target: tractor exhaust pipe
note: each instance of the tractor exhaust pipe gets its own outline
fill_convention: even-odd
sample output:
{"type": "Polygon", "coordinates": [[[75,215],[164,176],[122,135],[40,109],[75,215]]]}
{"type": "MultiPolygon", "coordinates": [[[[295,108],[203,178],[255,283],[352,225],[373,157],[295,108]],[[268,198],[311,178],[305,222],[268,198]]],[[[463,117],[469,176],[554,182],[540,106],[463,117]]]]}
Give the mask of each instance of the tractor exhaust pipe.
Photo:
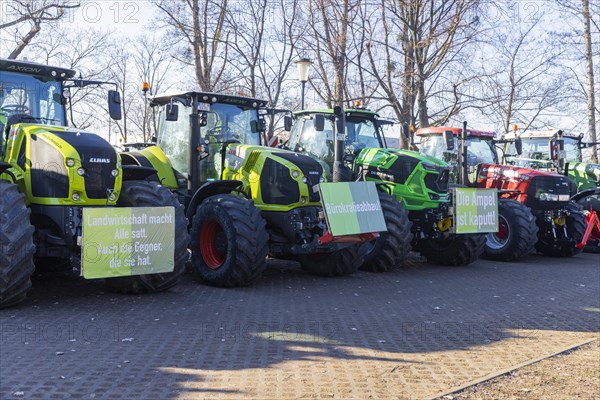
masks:
{"type": "Polygon", "coordinates": [[[468,155],[467,150],[468,152],[467,135],[467,121],[463,121],[463,128],[461,133],[460,144],[460,153],[459,162],[460,174],[459,172],[460,178],[460,183],[467,186],[469,185],[468,178],[468,165],[467,161],[468,159],[468,155]]]}
{"type": "Polygon", "coordinates": [[[345,135],[345,114],[342,107],[336,106],[334,109],[335,120],[334,133],[334,159],[332,175],[333,177],[333,182],[343,182],[342,172],[345,143],[344,137],[345,135]]]}

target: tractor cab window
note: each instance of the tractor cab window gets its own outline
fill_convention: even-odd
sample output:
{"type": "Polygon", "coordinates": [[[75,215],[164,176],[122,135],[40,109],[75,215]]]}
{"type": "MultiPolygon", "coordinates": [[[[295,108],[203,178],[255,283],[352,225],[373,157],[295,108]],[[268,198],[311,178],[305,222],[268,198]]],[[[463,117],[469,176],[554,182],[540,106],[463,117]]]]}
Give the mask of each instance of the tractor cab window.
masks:
{"type": "Polygon", "coordinates": [[[354,143],[358,143],[362,145],[366,148],[378,148],[384,145],[380,143],[377,131],[377,126],[373,120],[365,119],[346,118],[346,143],[350,144],[354,143]]]}
{"type": "MultiPolygon", "coordinates": [[[[458,140],[454,137],[454,150],[450,151],[446,150],[445,141],[442,135],[434,135],[430,136],[425,136],[421,138],[421,144],[420,149],[421,153],[437,158],[450,163],[457,158],[457,155],[460,148],[458,140]]],[[[467,140],[468,145],[467,150],[467,163],[470,165],[476,165],[482,163],[497,163],[496,154],[491,141],[477,137],[469,137],[467,140]]]]}
{"type": "Polygon", "coordinates": [[[332,122],[327,118],[325,119],[324,130],[319,132],[315,128],[313,119],[306,117],[301,120],[301,122],[295,125],[290,135],[290,143],[293,147],[292,150],[305,153],[319,160],[333,163],[334,149],[334,139],[332,122]]]}
{"type": "Polygon", "coordinates": [[[29,116],[34,123],[36,121],[45,124],[62,126],[66,125],[64,106],[62,102],[62,83],[47,78],[2,71],[0,74],[0,124],[4,125],[5,121],[12,115],[18,114],[22,115],[25,122],[29,116]]]}
{"type": "Polygon", "coordinates": [[[175,121],[167,121],[165,107],[161,108],[159,119],[159,130],[157,134],[157,143],[169,159],[173,168],[178,172],[186,176],[188,175],[189,139],[190,122],[188,116],[191,112],[191,107],[186,107],[179,105],[179,118],[175,121]]]}
{"type": "MultiPolygon", "coordinates": [[[[538,137],[536,138],[522,138],[523,148],[521,155],[517,155],[514,143],[509,144],[507,148],[507,162],[523,167],[534,168],[548,168],[552,167],[552,161],[550,155],[550,138],[546,137],[538,137]]],[[[574,138],[566,137],[564,139],[565,161],[570,162],[581,162],[581,151],[578,145],[578,141],[574,138]]]]}
{"type": "Polygon", "coordinates": [[[474,165],[482,163],[496,163],[496,153],[494,149],[493,144],[491,140],[483,139],[476,137],[469,137],[467,140],[468,144],[467,155],[468,159],[467,161],[469,165],[474,165]]]}
{"type": "Polygon", "coordinates": [[[201,104],[200,112],[205,112],[207,117],[207,124],[201,128],[202,140],[212,143],[228,142],[232,141],[252,145],[260,145],[260,132],[255,131],[258,124],[258,114],[257,110],[229,104],[201,104]]]}

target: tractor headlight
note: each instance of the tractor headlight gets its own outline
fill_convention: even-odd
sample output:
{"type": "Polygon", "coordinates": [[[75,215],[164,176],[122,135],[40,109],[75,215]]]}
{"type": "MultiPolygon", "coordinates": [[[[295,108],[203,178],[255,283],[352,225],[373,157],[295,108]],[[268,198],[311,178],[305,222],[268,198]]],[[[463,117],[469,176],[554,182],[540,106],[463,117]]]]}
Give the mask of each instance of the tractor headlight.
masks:
{"type": "Polygon", "coordinates": [[[69,167],[73,167],[75,164],[75,160],[71,158],[67,158],[66,161],[66,165],[69,167]]]}
{"type": "Polygon", "coordinates": [[[538,196],[538,198],[542,201],[569,201],[570,198],[568,194],[562,194],[562,195],[544,192],[541,192],[538,196]]]}
{"type": "Polygon", "coordinates": [[[78,192],[74,192],[72,195],[72,200],[75,201],[79,201],[80,199],[81,198],[79,193],[78,192]]]}
{"type": "Polygon", "coordinates": [[[432,171],[437,171],[438,169],[438,167],[436,165],[425,162],[422,162],[422,165],[425,170],[432,171]]]}
{"type": "Polygon", "coordinates": [[[77,169],[77,171],[78,175],[83,176],[85,175],[85,169],[80,167],[80,168],[77,169]]]}
{"type": "Polygon", "coordinates": [[[116,196],[117,197],[115,192],[113,192],[109,195],[108,199],[110,202],[111,200],[111,202],[116,200],[116,196]]]}
{"type": "Polygon", "coordinates": [[[115,169],[111,171],[111,175],[114,177],[116,177],[120,174],[119,173],[118,169],[115,169]]]}
{"type": "Polygon", "coordinates": [[[308,181],[307,177],[305,176],[302,177],[302,182],[306,184],[308,181]]]}
{"type": "Polygon", "coordinates": [[[298,178],[300,174],[299,171],[295,170],[292,170],[291,174],[294,179],[297,179],[298,178]]]}

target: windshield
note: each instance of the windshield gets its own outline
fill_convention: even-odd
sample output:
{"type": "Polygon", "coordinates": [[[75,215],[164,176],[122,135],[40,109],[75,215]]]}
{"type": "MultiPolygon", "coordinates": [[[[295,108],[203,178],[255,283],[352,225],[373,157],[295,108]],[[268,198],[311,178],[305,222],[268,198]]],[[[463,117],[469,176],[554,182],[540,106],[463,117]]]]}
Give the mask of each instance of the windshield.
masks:
{"type": "MultiPolygon", "coordinates": [[[[467,161],[468,165],[476,165],[482,163],[496,163],[496,154],[492,144],[491,140],[482,139],[477,137],[469,137],[467,140],[467,161]]],[[[450,152],[446,150],[444,137],[440,135],[428,136],[422,137],[420,149],[421,153],[449,162],[457,157],[452,155],[458,154],[459,149],[459,145],[455,136],[454,141],[454,150],[450,152]]]]}
{"type": "Polygon", "coordinates": [[[4,125],[9,116],[17,114],[23,114],[28,115],[45,124],[62,126],[66,125],[64,106],[61,101],[62,87],[61,82],[55,81],[48,78],[39,77],[11,72],[0,71],[0,124],[4,125]]]}
{"type": "MultiPolygon", "coordinates": [[[[199,104],[200,113],[206,115],[206,124],[200,128],[200,142],[207,145],[208,160],[203,160],[202,180],[219,179],[221,164],[220,152],[224,143],[231,142],[253,145],[260,145],[260,134],[257,130],[258,122],[258,112],[254,109],[248,109],[233,105],[216,103],[218,104],[199,104]]],[[[178,119],[174,121],[167,121],[164,106],[161,111],[159,121],[159,131],[157,135],[157,143],[169,159],[174,169],[185,176],[189,175],[189,139],[190,123],[189,116],[192,112],[192,108],[179,105],[178,119]]]]}
{"type": "MultiPolygon", "coordinates": [[[[333,123],[331,119],[326,118],[323,131],[319,132],[315,130],[313,118],[301,117],[302,119],[294,125],[290,134],[289,146],[295,151],[307,153],[316,158],[332,164],[334,160],[334,134],[333,123]]],[[[378,132],[375,120],[359,118],[347,118],[345,128],[345,144],[353,144],[357,147],[366,148],[376,148],[383,147],[379,140],[378,132]]]]}
{"type": "Polygon", "coordinates": [[[202,103],[200,109],[206,113],[206,125],[201,128],[202,137],[205,141],[214,142],[218,142],[235,141],[243,144],[254,145],[260,145],[260,134],[257,129],[258,123],[258,113],[256,109],[246,108],[229,104],[206,104],[202,103]]]}
{"type": "MultiPolygon", "coordinates": [[[[553,166],[550,155],[550,138],[546,137],[539,137],[537,138],[522,138],[523,151],[521,155],[517,155],[515,144],[511,143],[508,145],[506,158],[509,163],[523,167],[536,168],[549,167],[553,166]]],[[[567,137],[564,139],[565,161],[570,162],[581,162],[581,152],[576,139],[567,137]]]]}

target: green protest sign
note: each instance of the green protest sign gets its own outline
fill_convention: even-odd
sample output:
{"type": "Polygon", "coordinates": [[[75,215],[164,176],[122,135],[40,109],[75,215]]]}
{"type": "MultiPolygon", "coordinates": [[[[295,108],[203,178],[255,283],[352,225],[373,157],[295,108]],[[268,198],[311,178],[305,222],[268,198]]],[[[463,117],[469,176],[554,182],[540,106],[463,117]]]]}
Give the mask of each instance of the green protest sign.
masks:
{"type": "Polygon", "coordinates": [[[319,185],[322,201],[324,205],[325,212],[330,231],[335,236],[387,231],[386,225],[380,203],[376,187],[374,182],[337,182],[335,183],[323,183],[319,185]]]}
{"type": "Polygon", "coordinates": [[[476,233],[498,232],[498,201],[496,189],[462,188],[453,188],[453,194],[455,217],[455,222],[452,230],[457,234],[476,233]]]}
{"type": "Polygon", "coordinates": [[[104,207],[97,208],[85,208],[83,212],[82,257],[82,274],[86,279],[105,278],[124,276],[149,274],[167,272],[172,272],[174,267],[174,252],[175,212],[173,207],[108,208],[104,207]]]}

